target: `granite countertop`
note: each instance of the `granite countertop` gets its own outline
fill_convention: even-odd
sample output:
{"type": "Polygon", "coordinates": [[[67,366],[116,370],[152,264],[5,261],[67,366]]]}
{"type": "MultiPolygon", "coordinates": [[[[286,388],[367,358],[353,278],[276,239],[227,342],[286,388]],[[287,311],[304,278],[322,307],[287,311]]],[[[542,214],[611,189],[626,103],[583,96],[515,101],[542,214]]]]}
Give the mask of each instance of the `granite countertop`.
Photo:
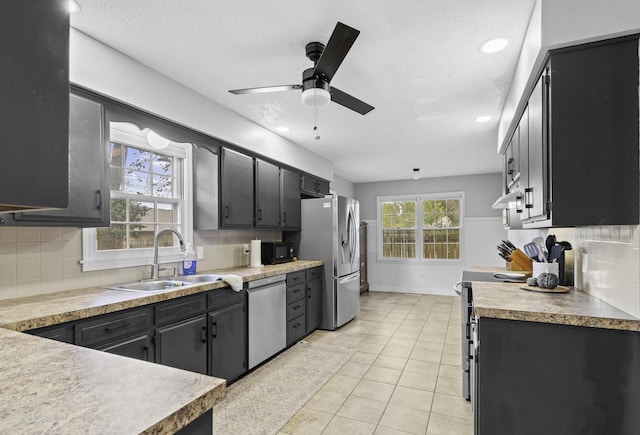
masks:
{"type": "MultiPolygon", "coordinates": [[[[53,325],[159,302],[228,286],[227,282],[220,282],[197,284],[184,288],[156,293],[146,293],[106,289],[102,287],[92,287],[39,295],[22,298],[0,301],[0,327],[17,331],[24,331],[53,325]]],[[[281,274],[285,274],[323,265],[323,261],[305,260],[299,260],[294,262],[258,267],[238,267],[205,271],[201,271],[197,273],[210,273],[222,275],[233,274],[241,276],[245,282],[281,274]]]]}
{"type": "MultiPolygon", "coordinates": [[[[53,325],[221,288],[229,286],[225,281],[195,285],[180,289],[151,294],[94,287],[0,301],[0,428],[8,433],[57,433],[61,434],[92,433],[173,433],[207,411],[226,396],[226,381],[221,379],[59,342],[18,332],[53,325]]],[[[324,265],[322,261],[300,261],[257,268],[241,267],[199,272],[206,273],[241,275],[244,282],[324,265]]]]}
{"type": "Polygon", "coordinates": [[[622,311],[578,289],[572,287],[569,293],[545,293],[524,290],[520,288],[522,284],[504,283],[472,282],[474,310],[479,317],[485,317],[548,323],[621,330],[640,331],[640,319],[622,311]]]}
{"type": "Polygon", "coordinates": [[[16,434],[143,433],[163,434],[173,433],[210,409],[226,395],[226,380],[159,365],[7,330],[0,328],[0,432],[16,434]]]}

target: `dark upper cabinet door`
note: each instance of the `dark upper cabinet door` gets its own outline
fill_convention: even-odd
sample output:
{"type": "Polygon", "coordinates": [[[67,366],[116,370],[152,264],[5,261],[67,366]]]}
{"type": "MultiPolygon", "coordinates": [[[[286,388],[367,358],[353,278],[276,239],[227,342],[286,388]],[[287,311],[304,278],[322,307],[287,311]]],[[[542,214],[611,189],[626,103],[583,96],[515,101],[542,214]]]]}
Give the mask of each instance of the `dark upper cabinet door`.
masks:
{"type": "Polygon", "coordinates": [[[229,306],[209,313],[209,335],[210,375],[233,381],[246,371],[246,333],[246,313],[244,303],[229,306]]]}
{"type": "Polygon", "coordinates": [[[281,183],[282,189],[281,194],[282,198],[281,217],[281,228],[284,230],[300,230],[301,226],[301,207],[300,184],[300,174],[287,169],[281,169],[281,183]]]}
{"type": "Polygon", "coordinates": [[[0,119],[0,147],[3,151],[0,175],[0,212],[5,212],[45,208],[63,208],[68,205],[69,191],[68,172],[69,104],[69,14],[66,0],[2,0],[0,4],[0,55],[0,105],[2,112],[0,119]]]}
{"type": "Polygon", "coordinates": [[[522,219],[538,220],[547,218],[547,209],[546,205],[547,197],[547,154],[546,127],[543,123],[546,117],[543,112],[546,106],[546,98],[544,94],[546,76],[542,76],[538,81],[529,99],[528,108],[523,117],[527,116],[528,134],[526,183],[521,185],[525,195],[525,206],[522,219]]]}
{"type": "Polygon", "coordinates": [[[254,227],[254,161],[252,157],[237,152],[223,147],[221,151],[220,168],[220,227],[254,227]]]}
{"type": "Polygon", "coordinates": [[[204,374],[207,374],[207,328],[205,314],[160,328],[156,329],[156,362],[160,364],[204,374]]]}
{"type": "Polygon", "coordinates": [[[13,214],[5,216],[6,225],[70,226],[79,227],[102,227],[110,225],[110,196],[107,167],[108,163],[108,141],[105,132],[105,117],[102,104],[79,95],[72,93],[69,100],[70,115],[69,127],[69,204],[65,209],[13,214]]]}
{"type": "Polygon", "coordinates": [[[256,158],[255,165],[255,187],[256,197],[255,220],[255,226],[263,228],[280,228],[280,167],[256,158]]]}
{"type": "Polygon", "coordinates": [[[300,190],[303,197],[323,197],[329,194],[330,187],[330,183],[327,181],[308,174],[302,174],[300,180],[300,190]]]}

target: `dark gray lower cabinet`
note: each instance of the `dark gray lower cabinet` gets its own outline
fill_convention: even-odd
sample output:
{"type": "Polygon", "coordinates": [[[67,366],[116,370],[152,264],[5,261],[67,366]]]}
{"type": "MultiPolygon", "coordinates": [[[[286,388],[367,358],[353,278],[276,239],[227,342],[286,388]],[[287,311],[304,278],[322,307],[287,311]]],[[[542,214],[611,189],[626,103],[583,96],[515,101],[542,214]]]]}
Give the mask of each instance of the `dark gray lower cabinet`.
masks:
{"type": "Polygon", "coordinates": [[[640,332],[485,318],[479,319],[479,355],[477,359],[477,401],[475,413],[476,435],[527,434],[564,435],[607,434],[626,435],[637,434],[640,426],[640,332]]]}
{"type": "Polygon", "coordinates": [[[164,365],[200,373],[207,374],[207,329],[206,316],[203,314],[198,316],[191,318],[156,329],[155,350],[157,363],[164,365]]]}
{"type": "Polygon", "coordinates": [[[209,313],[208,317],[209,325],[209,339],[210,375],[225,379],[229,382],[234,380],[241,376],[246,370],[246,312],[244,303],[238,303],[209,313]]]}
{"type": "Polygon", "coordinates": [[[213,432],[213,411],[214,410],[210,409],[183,428],[176,432],[176,435],[211,435],[213,432]]]}
{"type": "Polygon", "coordinates": [[[133,358],[141,360],[153,362],[153,338],[152,333],[148,332],[143,334],[131,337],[102,346],[95,348],[98,350],[119,355],[133,358]]]}
{"type": "Polygon", "coordinates": [[[322,319],[322,269],[321,267],[306,270],[306,333],[309,334],[320,326],[322,319]]]}
{"type": "Polygon", "coordinates": [[[72,323],[66,323],[64,324],[56,325],[49,327],[41,328],[29,331],[27,331],[29,334],[62,342],[74,344],[73,325],[72,323]]]}

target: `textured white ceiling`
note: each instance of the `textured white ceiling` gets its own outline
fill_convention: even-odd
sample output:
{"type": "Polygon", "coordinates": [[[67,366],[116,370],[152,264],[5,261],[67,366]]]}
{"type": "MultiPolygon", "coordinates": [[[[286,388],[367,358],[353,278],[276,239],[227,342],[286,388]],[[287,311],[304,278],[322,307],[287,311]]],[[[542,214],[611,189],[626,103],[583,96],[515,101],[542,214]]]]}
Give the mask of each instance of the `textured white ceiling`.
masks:
{"type": "Polygon", "coordinates": [[[334,162],[334,173],[354,183],[412,178],[412,168],[419,167],[423,177],[500,172],[500,159],[496,154],[498,121],[511,81],[534,0],[315,0],[78,0],[82,11],[72,17],[72,26],[270,130],[285,124],[292,130],[282,136],[334,162]],[[305,57],[304,46],[313,40],[326,43],[338,20],[361,31],[360,35],[333,79],[332,85],[376,107],[365,117],[334,103],[319,109],[320,140],[314,140],[314,108],[301,104],[299,91],[236,96],[228,93],[229,89],[287,84],[300,84],[302,71],[313,64],[305,57]],[[505,36],[510,42],[505,51],[491,55],[481,53],[479,47],[485,40],[505,36]],[[492,121],[482,124],[473,122],[478,115],[491,115],[492,121]]]}

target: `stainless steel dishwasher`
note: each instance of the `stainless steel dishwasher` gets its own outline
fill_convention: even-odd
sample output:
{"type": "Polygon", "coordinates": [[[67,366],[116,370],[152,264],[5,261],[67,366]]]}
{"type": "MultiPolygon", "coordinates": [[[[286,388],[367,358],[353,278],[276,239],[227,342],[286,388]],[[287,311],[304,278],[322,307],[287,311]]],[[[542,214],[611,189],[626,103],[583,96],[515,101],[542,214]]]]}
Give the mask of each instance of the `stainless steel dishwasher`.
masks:
{"type": "Polygon", "coordinates": [[[248,302],[248,349],[249,369],[253,368],[286,347],[286,288],[285,281],[286,275],[279,275],[247,282],[248,302]]]}

